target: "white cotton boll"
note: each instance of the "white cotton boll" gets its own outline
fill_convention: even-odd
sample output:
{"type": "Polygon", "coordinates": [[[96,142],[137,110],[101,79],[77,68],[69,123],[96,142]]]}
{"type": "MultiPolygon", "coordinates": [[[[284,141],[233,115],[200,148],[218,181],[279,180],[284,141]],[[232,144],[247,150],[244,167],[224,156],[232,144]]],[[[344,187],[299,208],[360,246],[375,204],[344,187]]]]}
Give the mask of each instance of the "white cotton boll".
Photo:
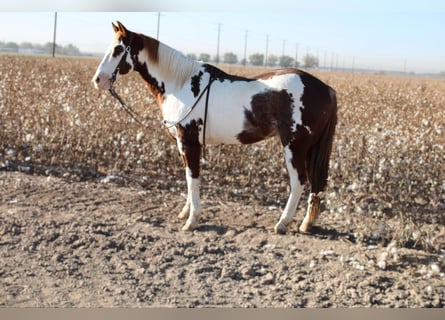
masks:
{"type": "Polygon", "coordinates": [[[320,255],[325,256],[330,256],[334,255],[334,251],[329,249],[330,250],[326,250],[322,249],[321,251],[320,249],[320,255]]]}
{"type": "Polygon", "coordinates": [[[136,136],[136,141],[139,142],[140,142],[140,141],[143,137],[144,135],[142,131],[139,131],[136,136]]]}
{"type": "Polygon", "coordinates": [[[433,264],[430,265],[431,273],[432,276],[437,275],[440,273],[440,268],[438,264],[433,263],[433,264]]]}
{"type": "Polygon", "coordinates": [[[386,262],[385,260],[382,260],[378,261],[377,265],[380,269],[385,270],[386,268],[386,262]]]}
{"type": "Polygon", "coordinates": [[[28,133],[25,137],[25,140],[28,142],[32,141],[34,137],[32,134],[28,133]]]}

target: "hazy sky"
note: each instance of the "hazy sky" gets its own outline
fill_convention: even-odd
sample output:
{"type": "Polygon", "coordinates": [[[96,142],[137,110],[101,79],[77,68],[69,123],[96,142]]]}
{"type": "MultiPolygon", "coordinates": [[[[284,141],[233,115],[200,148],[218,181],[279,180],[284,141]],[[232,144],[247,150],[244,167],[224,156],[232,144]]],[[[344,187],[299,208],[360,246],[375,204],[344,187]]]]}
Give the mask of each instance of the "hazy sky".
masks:
{"type": "MultiPolygon", "coordinates": [[[[18,13],[16,8],[0,8],[7,11],[0,12],[2,27],[0,41],[43,43],[53,41],[54,11],[58,11],[57,43],[65,45],[71,43],[88,52],[105,52],[112,38],[111,22],[119,20],[131,30],[156,37],[158,17],[156,10],[161,11],[159,35],[161,41],[186,53],[208,53],[215,56],[217,46],[218,24],[221,23],[220,54],[231,51],[237,54],[239,59],[243,59],[246,30],[247,34],[247,55],[257,52],[265,53],[267,36],[269,36],[269,54],[281,55],[284,49],[285,54],[294,57],[298,54],[299,59],[308,52],[319,57],[320,65],[365,68],[422,72],[437,72],[445,70],[445,6],[444,1],[411,1],[407,0],[362,2],[342,0],[332,1],[311,0],[309,4],[301,4],[297,1],[278,0],[228,1],[209,6],[212,1],[191,0],[174,2],[169,0],[149,1],[151,12],[110,12],[110,10],[141,10],[136,6],[132,6],[133,1],[125,0],[126,7],[122,7],[122,1],[107,1],[108,7],[104,6],[102,1],[83,2],[78,0],[75,7],[61,8],[56,5],[47,5],[48,1],[38,1],[40,12],[31,11],[32,7],[24,7],[30,10],[18,13]]],[[[16,5],[26,0],[14,0],[16,5]]]]}

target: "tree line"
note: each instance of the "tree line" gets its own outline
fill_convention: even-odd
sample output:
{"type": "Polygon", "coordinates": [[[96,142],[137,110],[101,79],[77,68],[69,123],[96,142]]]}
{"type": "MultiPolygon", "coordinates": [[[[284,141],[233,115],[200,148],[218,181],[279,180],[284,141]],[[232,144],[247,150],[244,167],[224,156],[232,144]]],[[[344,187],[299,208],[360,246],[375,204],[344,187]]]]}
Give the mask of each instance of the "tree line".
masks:
{"type": "Polygon", "coordinates": [[[237,55],[232,52],[225,52],[220,59],[215,56],[212,60],[211,55],[206,53],[202,53],[198,56],[192,53],[188,54],[187,56],[192,59],[202,61],[206,63],[220,61],[226,64],[240,64],[244,65],[249,64],[254,66],[283,67],[298,67],[313,68],[319,66],[319,61],[317,57],[310,54],[306,54],[302,59],[302,63],[291,57],[286,55],[279,56],[272,54],[268,55],[266,60],[264,54],[258,53],[254,53],[250,55],[247,60],[243,59],[239,60],[237,55]]]}
{"type": "MultiPolygon", "coordinates": [[[[44,44],[39,44],[28,42],[14,43],[16,42],[4,42],[0,41],[0,51],[7,52],[17,53],[40,54],[52,54],[53,50],[53,42],[48,42],[44,44]]],[[[68,44],[64,46],[56,44],[56,54],[63,55],[77,56],[84,55],[77,47],[71,44],[68,44]]]]}
{"type": "MultiPolygon", "coordinates": [[[[220,57],[213,56],[207,53],[202,53],[198,56],[192,53],[188,54],[190,58],[208,63],[221,62],[227,64],[238,64],[245,65],[249,64],[255,66],[282,67],[298,67],[313,68],[319,66],[319,62],[317,57],[310,54],[303,55],[301,63],[292,57],[286,55],[278,56],[270,53],[265,60],[265,54],[259,53],[254,53],[249,55],[248,59],[242,59],[240,60],[236,54],[232,52],[226,52],[220,57]]],[[[40,54],[52,54],[53,46],[53,42],[48,42],[44,44],[37,44],[29,42],[16,43],[14,42],[4,42],[0,41],[0,51],[17,53],[40,54]]],[[[61,55],[79,56],[90,55],[81,52],[77,47],[71,44],[68,44],[64,46],[56,44],[56,54],[61,55]]]]}

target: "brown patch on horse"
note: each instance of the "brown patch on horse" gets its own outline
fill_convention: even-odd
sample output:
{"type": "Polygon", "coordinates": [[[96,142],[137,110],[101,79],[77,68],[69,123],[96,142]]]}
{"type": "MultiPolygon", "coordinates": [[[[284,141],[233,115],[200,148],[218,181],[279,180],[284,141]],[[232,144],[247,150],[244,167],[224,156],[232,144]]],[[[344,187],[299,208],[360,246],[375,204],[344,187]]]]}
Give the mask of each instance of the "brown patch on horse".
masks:
{"type": "Polygon", "coordinates": [[[141,64],[137,59],[134,59],[135,67],[134,65],[134,70],[140,73],[140,74],[144,80],[147,87],[152,95],[156,99],[158,106],[161,106],[165,99],[165,83],[163,82],[159,83],[158,80],[149,73],[148,70],[147,66],[145,62],[141,64]]]}
{"type": "Polygon", "coordinates": [[[140,34],[137,35],[141,38],[142,38],[143,46],[147,51],[148,52],[148,56],[152,63],[153,63],[157,64],[159,60],[158,49],[159,51],[159,41],[150,37],[140,34]]]}
{"type": "Polygon", "coordinates": [[[203,123],[202,118],[197,120],[193,120],[185,126],[179,125],[176,126],[178,133],[178,138],[182,144],[182,149],[184,165],[191,170],[191,177],[195,179],[199,177],[200,169],[199,165],[201,152],[201,145],[199,141],[199,135],[200,127],[203,123]]]}
{"type": "Polygon", "coordinates": [[[203,65],[205,72],[206,72],[210,74],[214,79],[219,81],[221,82],[228,81],[232,82],[241,81],[248,82],[255,81],[255,79],[229,74],[218,68],[210,64],[205,64],[203,65]]]}
{"type": "Polygon", "coordinates": [[[114,58],[121,54],[124,50],[125,49],[121,46],[116,46],[113,51],[112,56],[114,58]]]}
{"type": "Polygon", "coordinates": [[[202,70],[201,72],[200,70],[199,73],[191,77],[191,90],[195,98],[199,95],[200,91],[200,82],[202,78],[203,74],[202,70]]]}
{"type": "Polygon", "coordinates": [[[261,80],[266,80],[271,78],[275,76],[283,75],[288,74],[296,74],[300,75],[305,74],[305,72],[296,68],[281,68],[283,69],[278,69],[268,72],[255,76],[254,79],[261,80]]]}
{"type": "Polygon", "coordinates": [[[251,101],[251,110],[245,109],[244,127],[242,132],[237,135],[237,139],[244,144],[251,144],[272,136],[276,135],[277,131],[280,135],[281,140],[284,146],[291,140],[291,129],[293,122],[292,118],[293,100],[292,95],[284,89],[280,91],[271,90],[253,95],[251,101]]]}
{"type": "MultiPolygon", "coordinates": [[[[164,82],[160,82],[154,77],[150,74],[146,62],[141,63],[138,57],[139,53],[143,50],[147,50],[148,57],[152,63],[158,63],[158,57],[159,41],[141,34],[132,33],[131,50],[131,56],[133,60],[134,66],[134,70],[140,74],[144,80],[150,92],[155,98],[159,106],[162,105],[165,98],[165,86],[164,82]]],[[[128,30],[127,34],[131,32],[128,30]]]]}
{"type": "Polygon", "coordinates": [[[319,131],[318,137],[325,126],[328,119],[328,115],[332,113],[332,107],[331,88],[318,79],[306,73],[299,76],[304,86],[304,91],[301,100],[304,106],[304,109],[302,113],[302,120],[304,124],[309,126],[315,132],[319,131]]]}

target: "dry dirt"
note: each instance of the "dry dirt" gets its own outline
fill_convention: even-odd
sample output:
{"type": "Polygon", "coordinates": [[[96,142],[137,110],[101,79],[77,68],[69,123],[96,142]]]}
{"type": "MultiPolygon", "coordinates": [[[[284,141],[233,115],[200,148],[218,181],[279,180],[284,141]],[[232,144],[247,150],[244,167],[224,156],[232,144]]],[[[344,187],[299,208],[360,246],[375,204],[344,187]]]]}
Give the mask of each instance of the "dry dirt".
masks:
{"type": "MultiPolygon", "coordinates": [[[[223,202],[216,197],[202,194],[203,214],[200,227],[193,232],[180,231],[183,222],[176,217],[185,200],[181,190],[168,187],[148,188],[113,177],[80,181],[67,174],[60,177],[1,171],[0,177],[0,305],[14,307],[98,307],[113,306],[130,307],[153,306],[194,307],[200,306],[279,307],[445,307],[444,255],[415,249],[401,248],[357,238],[364,223],[354,224],[361,216],[352,216],[352,225],[337,215],[322,214],[312,236],[296,233],[298,222],[302,219],[304,207],[300,204],[297,216],[286,235],[275,235],[272,230],[279,216],[279,208],[255,202],[223,202]]],[[[170,177],[172,186],[178,177],[170,177]]]]}

